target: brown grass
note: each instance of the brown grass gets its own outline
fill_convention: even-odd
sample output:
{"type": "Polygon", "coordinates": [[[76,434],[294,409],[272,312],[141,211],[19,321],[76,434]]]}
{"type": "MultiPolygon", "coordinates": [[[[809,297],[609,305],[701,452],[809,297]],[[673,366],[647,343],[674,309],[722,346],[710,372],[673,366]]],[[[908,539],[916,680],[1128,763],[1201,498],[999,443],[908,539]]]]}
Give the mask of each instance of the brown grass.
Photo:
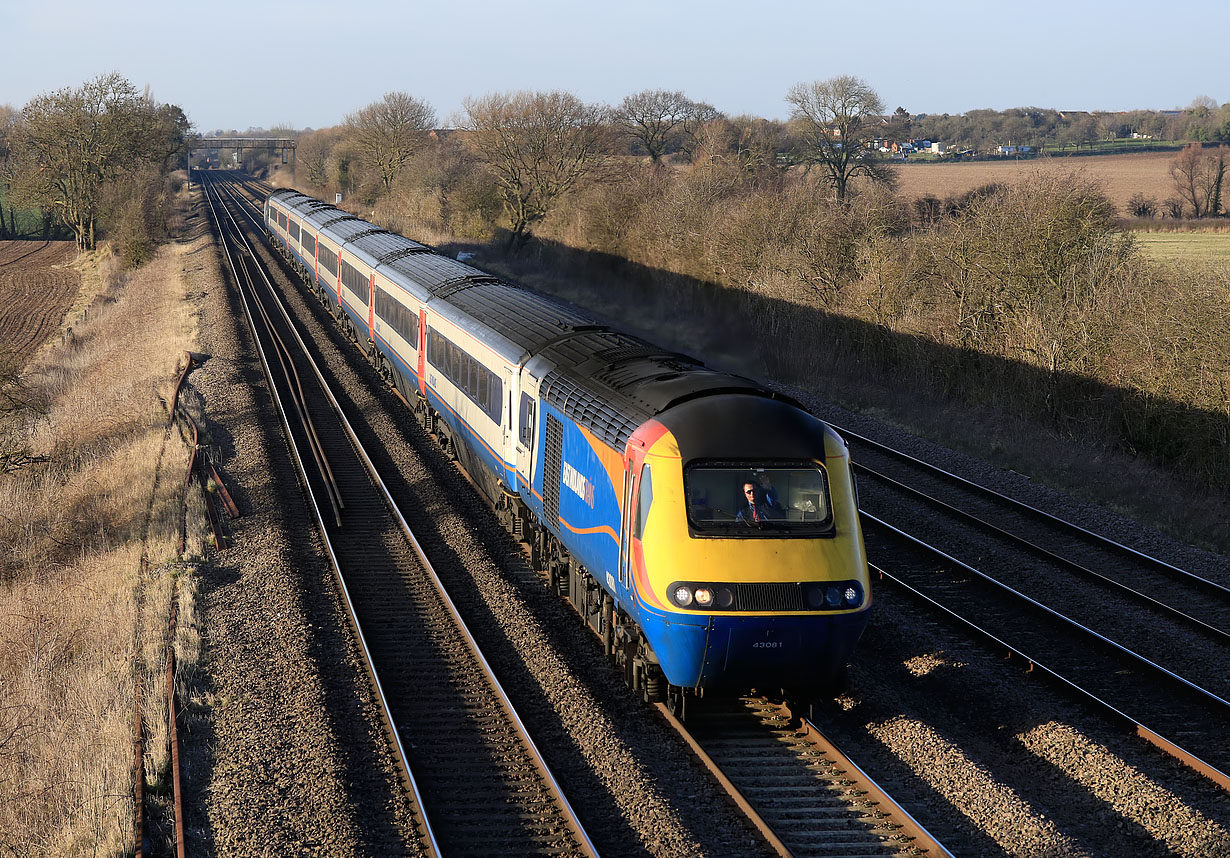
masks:
{"type": "Polygon", "coordinates": [[[1122,215],[1128,214],[1127,201],[1137,192],[1160,201],[1174,195],[1175,189],[1168,170],[1176,154],[1165,152],[1148,152],[1084,157],[1044,158],[1028,160],[951,163],[917,163],[901,165],[896,171],[901,197],[911,199],[930,195],[942,198],[956,196],[989,183],[1011,183],[1039,172],[1076,170],[1099,183],[1122,215]]]}
{"type": "Polygon", "coordinates": [[[144,688],[142,707],[150,740],[145,769],[156,786],[167,770],[165,677],[169,604],[177,573],[187,569],[177,556],[186,446],[176,431],[166,432],[166,409],[174,387],[176,363],[196,336],[180,278],[187,246],[166,249],[148,267],[121,275],[104,251],[83,265],[83,303],[100,294],[87,318],[72,318],[76,338],[50,347],[29,366],[30,378],[50,399],[48,414],[26,429],[31,444],[49,463],[0,478],[0,768],[0,853],[53,855],[120,854],[132,848],[132,738],[136,686],[144,688]],[[149,572],[140,576],[142,551],[150,558],[149,572]]]}

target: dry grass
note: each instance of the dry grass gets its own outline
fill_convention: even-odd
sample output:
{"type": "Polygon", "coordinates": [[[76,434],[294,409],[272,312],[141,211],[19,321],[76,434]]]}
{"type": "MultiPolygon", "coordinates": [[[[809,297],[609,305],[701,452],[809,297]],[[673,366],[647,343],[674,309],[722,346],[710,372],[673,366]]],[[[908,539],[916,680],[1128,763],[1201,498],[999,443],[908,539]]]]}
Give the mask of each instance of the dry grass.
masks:
{"type": "MultiPolygon", "coordinates": [[[[48,395],[49,412],[27,429],[32,447],[49,458],[48,464],[0,478],[0,701],[0,854],[122,854],[132,847],[132,743],[136,684],[146,689],[142,706],[150,741],[145,768],[155,787],[167,769],[165,678],[169,605],[179,570],[178,539],[187,448],[176,431],[166,432],[167,412],[179,360],[196,336],[180,277],[185,246],[165,249],[155,261],[139,271],[121,274],[103,252],[83,265],[83,304],[91,305],[88,317],[71,319],[76,338],[50,347],[29,366],[30,379],[48,395]],[[148,573],[140,574],[143,550],[150,559],[148,573]]],[[[187,639],[183,647],[188,654],[198,643],[187,639]]]]}
{"type": "Polygon", "coordinates": [[[901,197],[909,199],[931,195],[942,199],[958,195],[990,183],[1011,183],[1039,172],[1076,170],[1101,184],[1106,194],[1124,215],[1128,213],[1127,200],[1139,192],[1160,201],[1175,195],[1175,188],[1168,171],[1176,153],[1150,152],[1081,157],[1047,158],[1029,160],[952,163],[926,163],[906,164],[896,170],[901,197]]]}

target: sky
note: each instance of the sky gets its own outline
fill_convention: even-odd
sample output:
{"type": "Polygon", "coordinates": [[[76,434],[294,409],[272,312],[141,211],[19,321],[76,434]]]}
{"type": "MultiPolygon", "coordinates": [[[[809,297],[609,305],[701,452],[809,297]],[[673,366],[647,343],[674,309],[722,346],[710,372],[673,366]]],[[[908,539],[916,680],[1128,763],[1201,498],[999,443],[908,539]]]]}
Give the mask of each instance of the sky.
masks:
{"type": "Polygon", "coordinates": [[[911,113],[963,113],[972,109],[1029,106],[1075,110],[1174,109],[1201,95],[1230,102],[1230,0],[1087,2],[1083,0],[917,0],[913,2],[766,0],[620,0],[598,4],[559,0],[350,0],[346,2],[222,0],[181,5],[143,0],[0,0],[0,104],[20,108],[33,97],[116,71],[163,103],[179,104],[199,132],[290,126],[298,129],[330,127],[391,91],[404,91],[433,105],[443,126],[462,109],[463,99],[496,91],[566,89],[588,102],[616,104],[626,95],[646,89],[679,90],[726,113],[785,119],[789,113],[784,97],[793,84],[848,74],[861,77],[879,93],[889,111],[901,106],[911,113]]]}

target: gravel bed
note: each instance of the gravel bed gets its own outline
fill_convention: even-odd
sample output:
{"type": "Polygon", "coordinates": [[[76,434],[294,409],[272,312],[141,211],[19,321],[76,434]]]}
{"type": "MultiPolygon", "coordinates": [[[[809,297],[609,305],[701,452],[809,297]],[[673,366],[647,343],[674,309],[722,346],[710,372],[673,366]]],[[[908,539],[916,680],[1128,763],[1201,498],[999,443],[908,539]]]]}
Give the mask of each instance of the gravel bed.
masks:
{"type": "Polygon", "coordinates": [[[198,206],[198,217],[189,221],[191,252],[185,256],[191,300],[198,309],[199,349],[207,358],[188,381],[203,398],[211,449],[243,514],[233,525],[233,547],[212,554],[200,567],[196,608],[204,645],[201,666],[189,683],[190,702],[183,733],[187,845],[192,855],[314,855],[347,856],[418,854],[411,814],[327,564],[321,560],[319,541],[302,503],[286,503],[301,497],[280,427],[275,420],[263,376],[235,296],[221,273],[222,261],[207,228],[207,214],[198,206]]]}
{"type": "MultiPolygon", "coordinates": [[[[1069,618],[1223,698],[1230,699],[1230,649],[1223,641],[1156,609],[1132,599],[1102,582],[1091,580],[963,522],[877,484],[873,479],[860,480],[860,502],[867,511],[1024,595],[1056,609],[1069,618]]],[[[1190,604],[1169,591],[1146,592],[1182,610],[1190,604]]]]}
{"type": "MultiPolygon", "coordinates": [[[[1042,678],[981,645],[903,593],[886,585],[875,588],[875,613],[851,664],[847,693],[818,711],[821,722],[844,747],[958,855],[1149,856],[1153,855],[1230,856],[1230,796],[1042,678]]],[[[813,399],[806,404],[821,417],[926,460],[1206,577],[1225,580],[1228,559],[1178,542],[1119,515],[887,425],[813,399]]],[[[891,558],[871,558],[891,568],[891,558]]]]}

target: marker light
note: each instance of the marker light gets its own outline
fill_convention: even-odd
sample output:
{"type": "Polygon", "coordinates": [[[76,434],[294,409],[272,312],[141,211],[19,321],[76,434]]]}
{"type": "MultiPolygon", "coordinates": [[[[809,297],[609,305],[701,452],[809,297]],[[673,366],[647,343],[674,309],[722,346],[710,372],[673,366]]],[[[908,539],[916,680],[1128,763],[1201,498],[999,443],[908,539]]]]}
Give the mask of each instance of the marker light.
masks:
{"type": "Polygon", "coordinates": [[[696,601],[699,606],[706,607],[710,605],[713,601],[714,595],[712,590],[704,587],[700,587],[696,589],[694,596],[696,601]]]}
{"type": "Polygon", "coordinates": [[[691,604],[693,600],[693,595],[691,589],[685,586],[678,586],[673,593],[673,600],[680,606],[685,607],[691,604]]]}

